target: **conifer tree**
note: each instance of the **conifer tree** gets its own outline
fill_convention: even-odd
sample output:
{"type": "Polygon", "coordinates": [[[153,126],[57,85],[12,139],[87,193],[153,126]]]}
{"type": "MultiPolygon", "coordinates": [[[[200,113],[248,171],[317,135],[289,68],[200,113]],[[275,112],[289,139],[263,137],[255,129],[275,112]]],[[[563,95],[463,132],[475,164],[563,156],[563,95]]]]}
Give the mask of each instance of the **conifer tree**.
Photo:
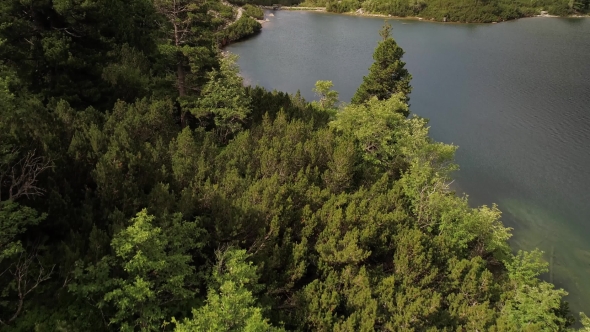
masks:
{"type": "Polygon", "coordinates": [[[403,49],[397,45],[395,41],[391,36],[391,25],[386,23],[380,31],[380,35],[382,39],[379,43],[373,54],[374,62],[369,69],[369,75],[364,77],[362,83],[356,92],[351,102],[354,104],[360,104],[366,102],[372,97],[376,97],[380,100],[386,100],[394,94],[399,93],[403,93],[405,102],[410,101],[408,96],[411,91],[410,81],[411,76],[405,67],[405,63],[401,59],[404,53],[403,49]]]}

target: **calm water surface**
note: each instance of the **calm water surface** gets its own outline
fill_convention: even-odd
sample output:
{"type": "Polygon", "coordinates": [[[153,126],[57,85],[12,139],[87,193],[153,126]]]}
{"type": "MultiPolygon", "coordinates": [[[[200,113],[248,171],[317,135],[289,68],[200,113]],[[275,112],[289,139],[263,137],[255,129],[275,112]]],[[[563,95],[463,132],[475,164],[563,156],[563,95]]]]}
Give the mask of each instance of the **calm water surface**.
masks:
{"type": "MultiPolygon", "coordinates": [[[[544,250],[552,272],[545,277],[571,293],[568,298],[574,310],[590,311],[590,19],[533,18],[491,25],[459,25],[391,19],[394,39],[407,51],[404,59],[412,76],[411,111],[430,120],[433,139],[460,146],[456,158],[462,169],[455,176],[458,191],[468,193],[473,205],[497,203],[502,211],[504,224],[514,228],[512,243],[515,248],[544,250]]],[[[307,99],[313,99],[312,85],[318,80],[332,80],[343,101],[349,101],[368,71],[383,19],[301,12],[277,11],[264,26],[261,35],[227,48],[240,56],[239,65],[248,83],[293,93],[299,89],[307,99]]]]}

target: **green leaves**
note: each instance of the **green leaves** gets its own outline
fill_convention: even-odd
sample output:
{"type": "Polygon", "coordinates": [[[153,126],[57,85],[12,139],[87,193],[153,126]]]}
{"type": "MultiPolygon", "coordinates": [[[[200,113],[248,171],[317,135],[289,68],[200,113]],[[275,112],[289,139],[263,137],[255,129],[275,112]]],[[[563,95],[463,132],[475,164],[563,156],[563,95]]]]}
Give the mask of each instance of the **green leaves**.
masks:
{"type": "Polygon", "coordinates": [[[39,215],[39,213],[30,207],[22,206],[12,201],[4,201],[0,203],[0,264],[5,259],[7,259],[19,254],[24,250],[21,243],[18,239],[21,234],[25,232],[27,228],[38,224],[47,217],[44,215],[39,215]]]}
{"type": "MultiPolygon", "coordinates": [[[[401,60],[403,53],[385,25],[370,71],[350,105],[340,107],[331,81],[318,81],[315,87],[319,102],[306,103],[301,96],[244,86],[234,56],[222,57],[215,50],[215,37],[231,41],[258,31],[261,25],[248,16],[261,14],[251,6],[240,20],[220,30],[234,16],[230,7],[216,1],[32,1],[0,0],[0,147],[0,233],[1,323],[15,330],[79,330],[278,331],[281,325],[291,330],[346,331],[400,330],[494,331],[515,330],[564,330],[571,322],[562,298],[567,293],[538,278],[546,268],[537,252],[511,255],[507,241],[511,232],[502,225],[497,206],[470,208],[466,197],[456,197],[449,187],[456,147],[431,141],[426,120],[409,115],[410,76],[401,60]],[[27,160],[34,162],[22,170],[53,169],[39,177],[23,177],[33,191],[16,191],[14,184],[27,160]]],[[[345,1],[338,8],[355,5],[345,1]]]]}
{"type": "Polygon", "coordinates": [[[251,17],[247,15],[243,16],[223,30],[218,33],[218,37],[220,41],[221,46],[225,46],[231,42],[237,41],[248,37],[260,32],[262,27],[260,23],[251,17]]]}
{"type": "MultiPolygon", "coordinates": [[[[383,39],[378,45],[373,54],[374,62],[369,69],[369,75],[364,77],[362,83],[355,94],[352,99],[352,104],[361,104],[375,97],[380,100],[384,100],[388,99],[393,95],[399,93],[403,101],[407,103],[410,100],[408,96],[411,91],[410,81],[412,77],[405,68],[405,62],[401,61],[404,52],[390,36],[391,27],[386,23],[380,33],[383,39]]],[[[409,114],[406,109],[405,116],[409,114]]]]}
{"type": "Polygon", "coordinates": [[[163,217],[157,224],[155,217],[147,214],[145,208],[131,220],[131,225],[117,234],[112,240],[111,245],[115,255],[105,257],[98,263],[77,272],[77,280],[82,283],[74,283],[70,288],[73,292],[88,298],[99,296],[97,308],[102,309],[109,306],[114,311],[109,323],[131,332],[136,328],[145,331],[158,330],[161,324],[172,316],[175,304],[190,303],[196,294],[196,287],[199,281],[191,264],[192,258],[187,252],[203,246],[199,239],[202,233],[195,222],[187,222],[182,220],[180,215],[163,217]],[[105,282],[104,278],[109,278],[109,270],[111,281],[105,282]]]}
{"type": "Polygon", "coordinates": [[[399,128],[404,120],[403,113],[407,110],[407,106],[401,99],[401,95],[396,95],[383,102],[381,102],[376,99],[372,99],[366,104],[355,105],[353,104],[346,107],[336,115],[336,119],[328,124],[333,128],[341,132],[346,136],[354,138],[357,143],[357,147],[366,161],[379,165],[391,166],[395,159],[397,153],[396,148],[396,134],[401,131],[399,128]]]}
{"type": "Polygon", "coordinates": [[[206,331],[246,331],[250,332],[275,331],[283,330],[273,327],[263,318],[261,309],[255,306],[255,299],[249,288],[257,282],[256,267],[246,261],[248,257],[245,250],[239,250],[231,248],[217,254],[217,264],[213,271],[211,284],[216,285],[209,288],[206,304],[198,309],[192,309],[193,318],[182,321],[172,320],[176,325],[175,332],[206,331]]]}
{"type": "Polygon", "coordinates": [[[338,100],[338,92],[331,89],[333,85],[332,81],[317,81],[313,90],[320,99],[317,105],[321,110],[330,111],[333,113],[336,108],[336,104],[338,100]]]}
{"type": "Polygon", "coordinates": [[[250,111],[250,100],[243,87],[243,81],[239,74],[238,68],[235,62],[238,57],[232,56],[220,58],[221,66],[219,71],[215,70],[209,73],[209,81],[203,88],[200,98],[193,107],[189,102],[184,102],[184,107],[188,107],[195,117],[206,122],[208,118],[212,118],[214,122],[217,134],[221,142],[225,142],[242,128],[250,111]]]}
{"type": "Polygon", "coordinates": [[[244,14],[258,20],[263,20],[264,18],[264,11],[259,7],[249,4],[247,4],[242,7],[244,10],[244,14]]]}
{"type": "Polygon", "coordinates": [[[501,313],[500,324],[515,329],[531,328],[541,330],[562,330],[569,324],[568,317],[558,314],[562,306],[562,298],[568,293],[561,289],[554,289],[554,285],[538,279],[539,274],[547,272],[548,263],[542,261],[542,252],[536,250],[532,252],[519,251],[506,265],[510,282],[510,288],[506,295],[509,296],[501,313]]]}

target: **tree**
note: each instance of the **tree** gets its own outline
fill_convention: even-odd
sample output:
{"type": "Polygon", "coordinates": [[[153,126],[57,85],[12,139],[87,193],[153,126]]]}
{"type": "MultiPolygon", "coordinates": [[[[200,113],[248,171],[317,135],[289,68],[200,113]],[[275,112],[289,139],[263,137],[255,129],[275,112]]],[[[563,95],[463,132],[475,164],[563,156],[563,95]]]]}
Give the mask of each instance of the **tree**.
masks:
{"type": "Polygon", "coordinates": [[[0,315],[0,326],[11,324],[18,318],[24,307],[26,298],[30,297],[32,292],[51,277],[55,264],[44,265],[39,258],[40,242],[28,243],[23,243],[23,236],[27,229],[37,225],[46,218],[46,214],[40,214],[37,210],[16,202],[41,196],[45,193],[45,189],[39,186],[38,182],[40,174],[52,167],[52,162],[47,158],[37,155],[34,151],[22,152],[6,142],[10,140],[6,124],[0,119],[0,175],[0,285],[0,305],[3,309],[0,315]]]}
{"type": "Polygon", "coordinates": [[[115,53],[124,44],[141,51],[153,49],[154,41],[151,33],[153,6],[148,2],[141,0],[131,0],[125,3],[119,2],[104,2],[92,0],[84,2],[59,0],[53,1],[33,1],[1,0],[0,7],[0,41],[0,58],[10,63],[17,72],[22,85],[35,94],[45,103],[54,98],[67,100],[72,106],[84,108],[91,105],[100,109],[110,107],[116,99],[112,98],[114,88],[102,78],[103,69],[110,63],[117,61],[115,53]]]}
{"type": "Polygon", "coordinates": [[[40,215],[34,209],[20,205],[12,201],[2,201],[0,205],[0,279],[2,286],[0,290],[0,305],[3,309],[0,315],[0,326],[9,325],[17,319],[23,310],[26,298],[31,296],[32,292],[51,277],[55,264],[44,266],[39,257],[39,245],[35,244],[31,247],[24,246],[19,238],[27,229],[40,223],[46,216],[40,215]]]}
{"type": "Polygon", "coordinates": [[[171,50],[174,54],[176,58],[176,86],[178,90],[178,94],[181,98],[186,95],[186,73],[188,64],[184,54],[191,46],[191,42],[194,42],[195,34],[192,28],[198,24],[198,14],[203,11],[204,3],[184,0],[155,0],[154,5],[156,11],[165,17],[168,24],[163,29],[166,37],[170,42],[162,46],[172,46],[171,50]]]}
{"type": "Polygon", "coordinates": [[[374,97],[363,104],[351,104],[338,113],[334,121],[330,122],[330,127],[354,138],[365,160],[377,164],[384,164],[388,165],[395,160],[395,157],[398,152],[395,145],[397,140],[396,136],[397,130],[403,124],[405,117],[409,111],[407,106],[403,101],[403,95],[399,93],[381,102],[374,97]]]}
{"type": "MultiPolygon", "coordinates": [[[[563,330],[571,323],[563,292],[538,278],[543,269],[539,253],[512,255],[507,241],[511,232],[501,224],[498,207],[471,208],[466,197],[457,197],[449,188],[455,146],[435,142],[428,136],[428,120],[408,114],[409,76],[400,60],[403,52],[390,37],[390,27],[384,27],[373,65],[360,91],[362,101],[340,108],[331,82],[319,81],[315,90],[320,100],[308,104],[301,96],[244,86],[233,56],[225,58],[216,50],[215,37],[235,39],[259,30],[260,24],[245,16],[224,30],[218,30],[233,17],[233,9],[216,0],[139,0],[117,1],[83,0],[0,0],[0,329],[10,331],[146,331],[165,330],[260,331],[277,330],[370,331],[377,330],[456,331],[563,330]]],[[[348,0],[332,7],[342,11],[360,4],[348,0]]],[[[399,2],[398,10],[410,13],[409,2],[399,2]]],[[[371,6],[388,6],[378,1],[371,6]]]]}
{"type": "Polygon", "coordinates": [[[333,90],[332,91],[333,83],[330,81],[317,81],[313,90],[320,99],[317,104],[321,110],[331,110],[336,108],[336,104],[338,101],[338,92],[333,90]]]}
{"type": "MultiPolygon", "coordinates": [[[[178,96],[181,100],[198,88],[195,83],[202,71],[210,65],[213,59],[213,48],[211,17],[207,14],[208,8],[207,1],[201,0],[197,1],[183,0],[154,0],[154,6],[157,12],[163,16],[163,22],[161,26],[162,40],[159,45],[160,51],[166,58],[169,66],[173,68],[178,96]]],[[[187,111],[181,109],[181,123],[183,127],[187,125],[187,111]]]]}
{"type": "Polygon", "coordinates": [[[193,318],[179,321],[173,318],[172,322],[176,324],[175,331],[180,332],[203,331],[244,331],[248,332],[267,331],[281,331],[282,329],[272,327],[262,315],[262,310],[254,305],[256,301],[252,293],[248,288],[253,286],[257,283],[256,267],[247,261],[248,255],[245,250],[229,249],[217,253],[217,264],[213,271],[212,282],[208,292],[207,303],[201,307],[192,311],[193,318]]]}
{"type": "Polygon", "coordinates": [[[563,303],[561,298],[568,294],[562,289],[555,289],[553,284],[537,279],[540,274],[548,271],[548,263],[542,261],[542,251],[535,250],[531,252],[519,251],[506,265],[510,282],[511,289],[506,295],[510,294],[501,312],[500,324],[506,329],[513,330],[548,330],[556,331],[563,330],[572,323],[573,319],[569,313],[564,316],[560,313],[563,303]]]}
{"type": "Polygon", "coordinates": [[[166,320],[171,318],[176,306],[189,303],[194,299],[198,282],[189,252],[203,244],[198,240],[201,232],[196,223],[184,221],[177,215],[160,218],[158,226],[155,217],[147,214],[145,208],[131,220],[131,225],[117,234],[110,243],[115,255],[103,257],[97,264],[91,264],[84,269],[80,261],[76,274],[77,281],[70,285],[70,290],[80,296],[96,301],[96,308],[111,314],[107,323],[119,326],[122,331],[132,331],[138,328],[143,331],[155,331],[166,320]]]}
{"type": "Polygon", "coordinates": [[[209,80],[202,90],[201,98],[193,102],[182,103],[184,107],[189,109],[197,119],[201,120],[206,127],[208,125],[207,121],[213,120],[216,132],[221,142],[226,142],[234,134],[242,129],[247,118],[251,111],[250,100],[243,86],[243,79],[239,75],[239,69],[236,64],[237,56],[231,55],[220,59],[221,66],[219,70],[212,70],[209,74],[209,80]]]}
{"type": "Polygon", "coordinates": [[[411,76],[405,67],[405,63],[401,59],[404,53],[403,49],[399,47],[391,36],[391,26],[387,22],[380,31],[380,35],[382,39],[378,44],[373,55],[374,62],[369,69],[369,75],[364,77],[362,83],[351,100],[352,104],[360,104],[366,102],[372,97],[376,97],[380,100],[385,100],[394,94],[401,93],[403,97],[402,100],[407,103],[409,99],[411,88],[410,84],[411,76]]]}

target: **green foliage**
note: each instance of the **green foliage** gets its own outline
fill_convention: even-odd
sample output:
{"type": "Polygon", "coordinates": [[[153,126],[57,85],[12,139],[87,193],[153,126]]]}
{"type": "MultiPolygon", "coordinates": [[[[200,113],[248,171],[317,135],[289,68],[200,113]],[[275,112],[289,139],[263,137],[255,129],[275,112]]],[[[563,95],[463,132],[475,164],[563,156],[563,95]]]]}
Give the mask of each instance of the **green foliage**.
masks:
{"type": "Polygon", "coordinates": [[[563,16],[574,14],[586,14],[590,8],[587,1],[545,0],[526,1],[522,0],[511,1],[505,0],[479,0],[475,1],[457,0],[413,0],[409,1],[395,0],[345,0],[339,1],[307,0],[304,5],[311,6],[325,6],[327,11],[340,13],[355,11],[362,8],[364,12],[404,17],[419,17],[432,20],[449,22],[480,23],[499,22],[523,17],[527,17],[541,14],[541,11],[547,11],[551,14],[563,16]]]}
{"type": "Polygon", "coordinates": [[[131,225],[117,234],[110,243],[115,255],[103,257],[97,264],[88,266],[84,270],[80,266],[76,272],[77,283],[73,283],[70,287],[71,291],[84,297],[99,296],[97,307],[101,310],[112,310],[112,316],[109,321],[109,325],[120,326],[121,330],[132,331],[138,328],[143,331],[158,330],[160,325],[175,311],[177,303],[189,303],[195,296],[194,286],[198,283],[194,269],[190,264],[192,259],[188,252],[203,245],[198,240],[202,233],[194,222],[183,222],[180,215],[170,216],[160,221],[160,227],[155,224],[155,217],[148,215],[145,208],[131,220],[131,225]],[[110,270],[114,275],[108,275],[110,270]]]}
{"type": "Polygon", "coordinates": [[[296,5],[302,2],[300,1],[302,0],[230,0],[229,2],[235,5],[242,6],[246,4],[249,4],[257,6],[272,6],[276,4],[287,6],[296,5]]]}
{"type": "Polygon", "coordinates": [[[330,126],[355,139],[362,152],[364,159],[372,163],[379,164],[387,164],[387,166],[395,166],[391,164],[396,162],[395,158],[399,148],[394,144],[399,140],[395,135],[401,132],[397,130],[404,122],[404,118],[408,111],[407,105],[402,101],[403,97],[400,93],[393,96],[384,102],[380,102],[374,97],[365,104],[356,105],[352,104],[343,109],[337,116],[330,126]]]}
{"type": "Polygon", "coordinates": [[[391,30],[391,26],[387,22],[380,32],[382,39],[379,43],[373,55],[374,62],[369,69],[369,75],[364,77],[362,83],[351,100],[352,104],[359,104],[367,101],[372,97],[376,97],[380,100],[384,100],[397,93],[401,93],[404,102],[410,100],[408,96],[411,91],[410,81],[412,77],[405,68],[405,63],[401,59],[404,53],[403,49],[401,49],[390,35],[391,30]]]}
{"type": "Polygon", "coordinates": [[[236,64],[237,56],[229,55],[220,60],[221,65],[219,71],[215,70],[209,73],[209,80],[202,90],[201,97],[194,107],[190,107],[188,102],[185,105],[185,109],[190,109],[194,116],[202,122],[213,119],[214,125],[219,138],[222,142],[226,142],[230,137],[241,129],[247,118],[250,112],[250,101],[243,88],[243,81],[239,74],[239,70],[236,64]]]}
{"type": "Polygon", "coordinates": [[[315,85],[314,92],[319,97],[319,101],[316,104],[320,109],[328,111],[336,109],[336,104],[338,101],[338,92],[333,90],[332,89],[333,83],[330,81],[317,81],[315,85]]]}
{"type": "Polygon", "coordinates": [[[256,34],[260,31],[262,27],[261,24],[251,17],[246,15],[245,15],[223,30],[218,33],[217,38],[219,41],[220,45],[224,46],[232,42],[238,41],[256,34]]]}
{"type": "Polygon", "coordinates": [[[193,318],[179,322],[174,319],[171,321],[176,324],[175,331],[179,332],[200,331],[281,331],[281,329],[271,327],[267,320],[263,318],[261,309],[254,306],[255,299],[251,291],[247,288],[257,282],[256,267],[245,261],[248,257],[245,250],[228,249],[222,253],[218,253],[218,265],[214,268],[211,283],[216,286],[209,288],[206,304],[198,309],[193,309],[193,318]]]}
{"type": "Polygon", "coordinates": [[[46,217],[43,215],[39,216],[38,212],[29,207],[23,206],[11,201],[2,201],[0,205],[0,272],[0,296],[0,325],[10,324],[18,318],[21,313],[24,301],[48,276],[42,265],[37,260],[37,248],[30,248],[22,243],[22,235],[27,229],[40,223],[46,217]]]}
{"type": "Polygon", "coordinates": [[[115,100],[115,86],[102,78],[103,69],[109,65],[119,63],[117,53],[122,45],[126,44],[131,48],[141,50],[154,48],[154,39],[142,26],[152,24],[154,10],[150,3],[140,0],[134,0],[124,3],[119,2],[107,4],[99,1],[87,1],[82,5],[76,2],[66,1],[32,1],[2,0],[0,7],[0,40],[5,41],[0,48],[0,58],[12,64],[22,82],[26,82],[31,92],[46,100],[50,98],[61,98],[76,106],[85,107],[91,105],[98,107],[109,107],[115,100]]]}
{"type": "MultiPolygon", "coordinates": [[[[232,25],[234,10],[219,1],[150,1],[98,2],[0,0],[0,235],[0,324],[3,331],[98,331],[207,330],[216,331],[321,330],[351,331],[400,330],[492,331],[565,330],[573,322],[563,297],[567,293],[538,278],[546,268],[537,252],[512,254],[507,242],[511,231],[503,226],[497,206],[473,208],[449,189],[456,147],[430,140],[427,120],[408,114],[409,76],[401,59],[403,53],[385,28],[371,68],[352,104],[341,106],[330,81],[319,81],[314,89],[320,100],[308,103],[301,96],[244,86],[233,57],[221,57],[216,46],[258,31],[260,25],[247,14],[232,25]]],[[[339,6],[357,8],[357,3],[342,1],[339,6]]]]}
{"type": "Polygon", "coordinates": [[[511,261],[506,263],[509,277],[513,291],[502,311],[502,319],[499,324],[504,324],[512,329],[524,330],[525,328],[533,330],[564,330],[569,324],[569,316],[561,317],[557,315],[562,305],[560,299],[568,293],[561,289],[554,289],[554,285],[537,279],[540,274],[548,271],[548,263],[542,261],[542,252],[536,250],[532,252],[519,252],[511,261]]]}
{"type": "Polygon", "coordinates": [[[580,331],[586,332],[590,331],[590,318],[587,317],[584,313],[580,313],[581,321],[582,326],[583,324],[583,329],[580,331]]]}
{"type": "Polygon", "coordinates": [[[242,7],[244,10],[244,14],[249,16],[255,19],[260,20],[264,19],[264,11],[259,7],[249,4],[247,4],[242,7]]]}
{"type": "Polygon", "coordinates": [[[22,253],[24,249],[20,240],[18,240],[18,236],[26,231],[27,228],[39,224],[46,216],[39,216],[38,212],[29,207],[21,206],[17,203],[10,201],[0,202],[0,264],[5,259],[13,258],[14,256],[22,253]]]}
{"type": "Polygon", "coordinates": [[[362,3],[358,0],[331,1],[329,0],[325,2],[325,4],[326,10],[330,12],[341,13],[355,11],[361,8],[362,3]]]}

